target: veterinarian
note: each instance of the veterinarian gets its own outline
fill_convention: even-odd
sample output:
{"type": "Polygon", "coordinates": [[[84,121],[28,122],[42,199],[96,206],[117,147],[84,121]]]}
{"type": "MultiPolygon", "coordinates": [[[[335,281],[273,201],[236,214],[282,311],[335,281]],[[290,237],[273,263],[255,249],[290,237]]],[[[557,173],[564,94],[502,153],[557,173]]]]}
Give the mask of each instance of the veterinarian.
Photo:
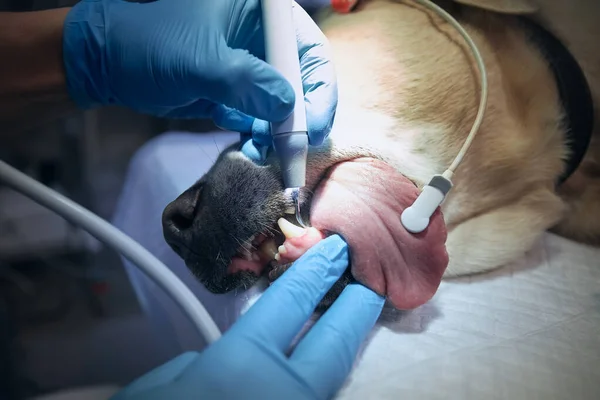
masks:
{"type": "MultiPolygon", "coordinates": [[[[140,113],[169,118],[210,118],[221,128],[245,133],[244,153],[256,160],[261,159],[270,143],[267,121],[283,120],[293,111],[294,93],[287,81],[265,62],[258,0],[161,0],[137,3],[120,0],[83,0],[72,8],[18,14],[0,13],[1,103],[17,115],[53,114],[72,107],[83,109],[112,104],[128,107],[140,113]]],[[[201,353],[186,353],[142,377],[116,395],[117,399],[218,398],[235,399],[330,398],[338,391],[348,374],[359,349],[381,312],[384,299],[359,284],[349,285],[339,299],[288,357],[287,350],[318,302],[348,266],[348,246],[338,235],[322,241],[298,261],[221,339],[201,353]]],[[[319,146],[329,134],[337,104],[337,85],[325,38],[313,20],[297,5],[294,10],[305,93],[311,146],[319,146]]]]}

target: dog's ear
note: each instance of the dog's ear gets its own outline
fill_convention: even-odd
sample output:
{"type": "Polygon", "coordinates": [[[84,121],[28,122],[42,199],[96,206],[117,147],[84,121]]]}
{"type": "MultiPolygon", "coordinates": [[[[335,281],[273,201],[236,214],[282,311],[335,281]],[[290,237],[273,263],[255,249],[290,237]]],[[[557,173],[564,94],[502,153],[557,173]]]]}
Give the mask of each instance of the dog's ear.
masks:
{"type": "Polygon", "coordinates": [[[470,6],[481,8],[490,11],[507,14],[532,14],[538,11],[538,5],[536,4],[536,0],[454,0],[455,2],[470,6]]]}

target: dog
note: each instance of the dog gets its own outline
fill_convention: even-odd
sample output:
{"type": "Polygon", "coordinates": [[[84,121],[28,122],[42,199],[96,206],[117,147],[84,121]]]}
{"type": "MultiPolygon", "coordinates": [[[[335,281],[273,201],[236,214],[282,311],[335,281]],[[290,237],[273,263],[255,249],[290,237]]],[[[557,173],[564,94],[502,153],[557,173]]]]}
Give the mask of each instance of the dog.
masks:
{"type": "MultiPolygon", "coordinates": [[[[452,178],[454,186],[440,208],[446,230],[435,239],[445,243],[447,262],[442,273],[444,279],[484,273],[511,263],[529,251],[547,230],[576,241],[593,245],[600,242],[600,150],[597,127],[593,124],[600,102],[600,57],[597,51],[599,3],[593,1],[459,0],[435,2],[458,20],[479,48],[486,66],[489,94],[482,124],[466,156],[452,178]]],[[[441,174],[452,163],[472,127],[478,108],[480,92],[479,75],[472,53],[459,33],[436,13],[410,0],[369,0],[360,2],[355,11],[343,15],[326,8],[314,17],[330,44],[339,85],[339,105],[331,135],[322,147],[310,149],[302,207],[312,224],[327,219],[320,229],[334,234],[341,225],[359,227],[349,234],[351,266],[360,263],[360,254],[368,254],[372,266],[396,256],[403,239],[389,229],[391,220],[397,228],[398,213],[415,199],[389,194],[395,190],[422,189],[435,174],[441,174]],[[337,185],[344,194],[331,189],[323,195],[327,186],[337,185]],[[321,206],[329,198],[329,207],[321,206]]],[[[262,265],[266,262],[251,251],[272,235],[278,246],[284,239],[276,224],[291,205],[284,195],[276,156],[271,152],[265,165],[256,165],[242,154],[237,143],[221,153],[211,170],[163,210],[164,238],[194,274],[211,292],[220,293],[251,286],[263,272],[262,267],[231,271],[232,260],[244,252],[262,265]]],[[[355,276],[348,271],[333,287],[320,305],[326,308],[355,276]]],[[[274,280],[290,265],[270,265],[269,276],[274,280]]],[[[426,245],[417,254],[429,253],[426,245]]],[[[385,282],[376,292],[385,292],[385,282]]]]}

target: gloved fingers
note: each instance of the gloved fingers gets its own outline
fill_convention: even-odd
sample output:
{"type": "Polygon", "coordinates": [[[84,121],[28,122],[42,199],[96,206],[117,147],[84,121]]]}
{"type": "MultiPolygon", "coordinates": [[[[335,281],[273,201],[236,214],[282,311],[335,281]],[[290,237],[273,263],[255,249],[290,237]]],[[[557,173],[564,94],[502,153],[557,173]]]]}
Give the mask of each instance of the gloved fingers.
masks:
{"type": "MultiPolygon", "coordinates": [[[[163,115],[168,118],[177,118],[181,119],[202,117],[210,117],[217,127],[225,130],[243,133],[252,131],[252,126],[255,121],[259,121],[268,126],[267,122],[250,117],[229,107],[204,100],[200,100],[189,105],[182,107],[165,111],[163,115]]],[[[261,143],[255,139],[253,140],[242,136],[241,141],[243,144],[241,150],[245,155],[258,164],[264,163],[270,143],[265,144],[261,143]]],[[[263,138],[271,140],[268,132],[263,138]]]]}
{"type": "Polygon", "coordinates": [[[237,110],[235,110],[225,106],[220,106],[213,114],[212,118],[216,125],[224,129],[246,133],[251,133],[255,141],[262,146],[271,146],[272,140],[270,133],[270,123],[264,120],[253,118],[237,110]]]}
{"type": "Polygon", "coordinates": [[[265,344],[273,345],[282,352],[286,350],[314,311],[315,307],[348,267],[348,248],[344,240],[338,235],[333,235],[319,242],[308,251],[285,272],[240,319],[230,330],[240,330],[242,335],[253,339],[265,344]]]}
{"type": "MultiPolygon", "coordinates": [[[[313,146],[319,146],[330,134],[338,102],[338,92],[336,76],[329,45],[325,36],[312,19],[301,7],[294,3],[293,10],[298,46],[298,50],[303,83],[303,88],[308,127],[309,143],[313,146]]],[[[270,146],[272,141],[270,133],[270,126],[266,118],[253,118],[237,110],[229,109],[224,109],[220,114],[215,116],[215,124],[225,129],[243,132],[251,132],[256,143],[262,146],[270,146]]]]}
{"type": "Polygon", "coordinates": [[[217,105],[211,115],[211,118],[215,124],[222,129],[243,133],[250,133],[252,129],[254,118],[224,105],[217,105]]]}
{"type": "Polygon", "coordinates": [[[338,102],[338,90],[335,70],[332,60],[332,56],[329,44],[324,34],[308,14],[300,6],[293,4],[293,10],[301,68],[308,126],[309,143],[313,146],[319,146],[330,134],[338,102]]]}
{"type": "Polygon", "coordinates": [[[186,352],[163,364],[142,376],[131,383],[111,398],[111,400],[154,399],[163,398],[158,395],[161,391],[171,391],[171,396],[175,395],[173,386],[180,378],[199,358],[199,353],[195,352],[186,352]]]}
{"type": "Polygon", "coordinates": [[[166,118],[183,119],[210,118],[216,126],[225,130],[237,132],[247,132],[251,131],[255,118],[246,115],[233,109],[213,101],[201,99],[180,107],[165,107],[163,113],[156,107],[156,114],[166,118]]]}
{"type": "Polygon", "coordinates": [[[303,377],[322,398],[328,398],[340,388],[348,375],[361,345],[371,331],[382,310],[385,299],[359,283],[354,283],[347,286],[339,297],[327,311],[298,344],[290,358],[290,364],[293,370],[303,377]]]}
{"type": "Polygon", "coordinates": [[[268,149],[271,145],[272,141],[269,122],[251,117],[241,112],[223,105],[216,106],[211,116],[213,122],[222,129],[239,132],[243,135],[247,135],[251,136],[253,140],[246,140],[250,138],[243,137],[242,140],[243,145],[241,150],[244,154],[255,162],[260,164],[265,161],[268,149]]]}
{"type": "Polygon", "coordinates": [[[247,139],[242,145],[241,152],[253,161],[258,164],[262,164],[266,159],[268,148],[257,143],[252,139],[247,139]]]}
{"type": "Polygon", "coordinates": [[[240,132],[241,152],[257,164],[262,164],[266,159],[267,153],[271,139],[267,129],[267,135],[263,138],[268,138],[269,142],[265,143],[261,143],[252,137],[252,126],[255,121],[264,122],[265,126],[269,126],[267,122],[250,117],[238,111],[223,105],[217,105],[211,115],[213,121],[218,127],[222,129],[236,132],[240,132]]]}
{"type": "Polygon", "coordinates": [[[175,119],[184,119],[207,118],[212,116],[212,115],[219,106],[213,102],[206,100],[199,100],[186,105],[178,107],[165,107],[162,113],[158,107],[153,108],[155,109],[154,113],[158,116],[175,119]]]}
{"type": "Polygon", "coordinates": [[[207,97],[211,101],[237,110],[249,116],[269,121],[282,121],[292,113],[295,101],[295,95],[293,89],[287,80],[270,65],[251,54],[247,50],[229,48],[222,37],[213,50],[215,59],[208,60],[203,67],[195,69],[195,81],[197,85],[198,97],[207,97]]]}
{"type": "Polygon", "coordinates": [[[272,138],[270,130],[270,124],[266,121],[258,119],[254,119],[252,127],[252,136],[255,141],[263,146],[272,146],[272,138]]]}

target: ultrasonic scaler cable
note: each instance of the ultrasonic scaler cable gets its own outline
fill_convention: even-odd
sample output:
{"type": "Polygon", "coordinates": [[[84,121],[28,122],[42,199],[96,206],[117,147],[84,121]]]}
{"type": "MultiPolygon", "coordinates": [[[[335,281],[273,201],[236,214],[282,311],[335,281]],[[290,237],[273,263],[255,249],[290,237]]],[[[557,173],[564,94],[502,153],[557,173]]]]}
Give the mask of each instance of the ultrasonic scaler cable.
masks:
{"type": "Polygon", "coordinates": [[[404,210],[401,216],[401,222],[407,231],[414,233],[420,233],[428,227],[431,217],[437,208],[442,204],[453,185],[451,179],[455,171],[462,162],[480,128],[487,104],[488,90],[487,72],[481,55],[477,47],[471,38],[461,25],[450,15],[440,7],[428,0],[414,0],[418,3],[430,9],[444,19],[458,31],[470,47],[479,69],[481,90],[478,111],[473,125],[462,147],[449,168],[440,175],[435,175],[423,189],[413,204],[404,210]]]}

